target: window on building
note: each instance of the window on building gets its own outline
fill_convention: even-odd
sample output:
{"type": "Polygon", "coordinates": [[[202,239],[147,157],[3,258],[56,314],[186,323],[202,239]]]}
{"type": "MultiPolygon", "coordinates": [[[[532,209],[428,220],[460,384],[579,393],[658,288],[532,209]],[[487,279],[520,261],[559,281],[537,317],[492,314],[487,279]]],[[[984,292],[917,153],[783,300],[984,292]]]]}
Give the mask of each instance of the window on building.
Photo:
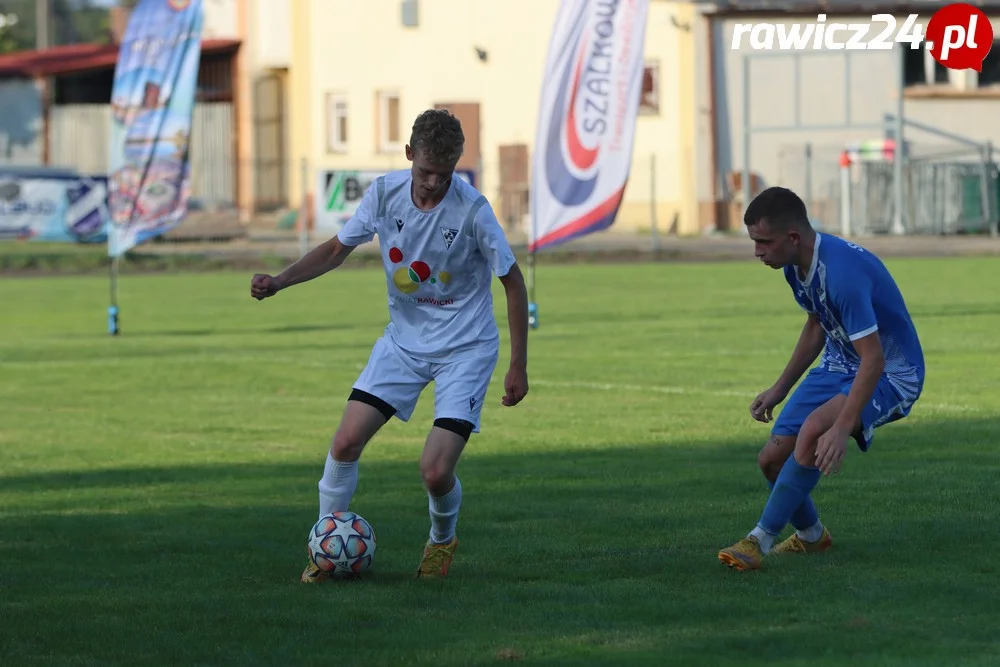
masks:
{"type": "Polygon", "coordinates": [[[655,61],[647,61],[644,66],[643,72],[640,105],[639,112],[643,114],[659,114],[659,63],[655,61]]]}
{"type": "Polygon", "coordinates": [[[403,0],[401,4],[402,24],[405,27],[418,27],[419,23],[419,11],[418,0],[403,0]]]}
{"type": "Polygon", "coordinates": [[[347,151],[349,138],[348,129],[348,103],[347,96],[341,93],[328,93],[327,98],[327,152],[332,153],[341,153],[347,151]]]}
{"type": "Polygon", "coordinates": [[[978,75],[978,85],[980,88],[985,87],[997,87],[1000,83],[1000,49],[1000,40],[993,42],[992,47],[982,63],[982,70],[978,75]]]}
{"type": "Polygon", "coordinates": [[[380,91],[377,96],[377,108],[378,112],[377,123],[378,150],[382,152],[394,152],[399,150],[402,144],[401,135],[401,103],[399,93],[380,91]]]}
{"type": "Polygon", "coordinates": [[[904,59],[904,86],[948,85],[950,81],[948,70],[933,58],[924,43],[919,49],[904,48],[901,55],[904,59]]]}
{"type": "Polygon", "coordinates": [[[1000,40],[996,40],[982,64],[982,71],[978,73],[973,70],[949,70],[933,58],[925,43],[918,49],[902,49],[905,87],[917,91],[924,89],[934,94],[951,91],[964,95],[975,94],[977,90],[992,95],[1000,88],[1000,40]]]}

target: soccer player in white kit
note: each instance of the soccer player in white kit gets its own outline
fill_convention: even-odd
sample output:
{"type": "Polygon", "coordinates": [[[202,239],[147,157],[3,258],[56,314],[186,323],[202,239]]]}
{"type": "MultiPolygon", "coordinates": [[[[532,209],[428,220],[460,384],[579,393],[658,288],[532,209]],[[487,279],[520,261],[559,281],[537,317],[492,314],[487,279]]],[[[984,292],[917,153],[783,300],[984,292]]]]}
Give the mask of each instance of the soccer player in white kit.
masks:
{"type": "MultiPolygon", "coordinates": [[[[423,388],[435,381],[434,420],[419,463],[428,496],[431,529],[416,576],[445,577],[457,547],[456,527],[463,489],[454,469],[471,434],[479,432],[482,407],[499,355],[499,331],[493,310],[492,275],[497,275],[505,290],[511,342],[510,365],[505,378],[502,405],[515,406],[528,393],[527,369],[528,301],[523,275],[486,196],[453,174],[465,144],[460,122],[446,110],[428,110],[417,116],[405,154],[413,167],[380,176],[370,185],[354,215],[335,236],[314,249],[276,276],[256,273],[251,280],[251,295],[259,300],[338,268],[355,247],[378,236],[386,276],[390,321],[354,385],[332,443],[319,486],[319,516],[347,509],[358,484],[358,460],[366,444],[392,416],[408,422],[423,388]]],[[[328,579],[310,560],[300,578],[308,584],[328,579]]]]}

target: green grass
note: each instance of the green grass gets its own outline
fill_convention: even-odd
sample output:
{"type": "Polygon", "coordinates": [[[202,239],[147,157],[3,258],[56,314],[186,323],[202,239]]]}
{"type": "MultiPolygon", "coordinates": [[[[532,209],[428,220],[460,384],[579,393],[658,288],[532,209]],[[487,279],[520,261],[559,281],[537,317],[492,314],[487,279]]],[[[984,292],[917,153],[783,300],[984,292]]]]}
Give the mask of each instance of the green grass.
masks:
{"type": "Polygon", "coordinates": [[[106,277],[3,279],[0,339],[0,663],[14,665],[291,665],[479,665],[518,659],[522,664],[833,665],[986,665],[1000,662],[995,596],[1000,538],[996,523],[1000,329],[996,260],[891,260],[923,338],[928,367],[925,392],[910,418],[880,430],[869,455],[851,449],[841,474],[822,481],[814,497],[837,545],[822,557],[771,559],[762,573],[738,574],[721,566],[714,555],[754,526],[767,495],[755,461],[768,429],[747,415],[750,398],[773,381],[788,358],[803,319],[780,275],[751,263],[539,267],[540,328],[530,334],[530,396],[515,409],[500,406],[506,346],[484,411],[482,434],[473,439],[459,467],[464,489],[459,551],[448,581],[420,583],[411,578],[429,527],[417,462],[434,404],[428,391],[409,425],[392,421],[365,452],[353,508],[371,521],[380,538],[374,570],[365,582],[309,587],[298,583],[306,531],[316,517],[316,482],[346,395],[386,318],[383,280],[376,270],[344,271],[260,303],[248,297],[249,273],[122,276],[122,337],[105,334],[106,277]]]}

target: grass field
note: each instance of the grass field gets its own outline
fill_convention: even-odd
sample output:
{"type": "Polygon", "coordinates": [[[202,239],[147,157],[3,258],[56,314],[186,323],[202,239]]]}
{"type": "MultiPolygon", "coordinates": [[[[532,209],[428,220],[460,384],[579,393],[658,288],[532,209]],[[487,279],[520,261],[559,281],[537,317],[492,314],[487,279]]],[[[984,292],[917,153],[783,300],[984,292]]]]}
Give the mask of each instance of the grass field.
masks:
{"type": "Polygon", "coordinates": [[[416,461],[434,404],[428,391],[411,423],[390,422],[365,453],[353,508],[371,521],[379,535],[375,568],[364,582],[309,587],[299,584],[306,532],[316,517],[316,483],[345,398],[386,318],[384,282],[377,270],[345,270],[260,303],[248,297],[249,273],[122,276],[122,338],[105,334],[106,277],[3,279],[0,339],[0,663],[6,665],[480,665],[515,659],[523,664],[830,665],[997,665],[1000,661],[996,595],[1000,541],[998,502],[1000,267],[993,259],[891,260],[922,336],[929,370],[924,394],[910,418],[880,430],[869,455],[851,448],[841,474],[822,481],[814,497],[836,543],[827,555],[769,560],[765,571],[742,575],[720,566],[715,555],[754,526],[767,495],[755,458],[769,427],[749,419],[751,397],[774,381],[787,359],[803,320],[780,274],[753,263],[661,265],[543,266],[538,271],[541,328],[530,335],[529,397],[513,410],[499,405],[508,350],[502,299],[497,305],[505,345],[482,423],[459,467],[464,490],[458,553],[448,580],[422,583],[412,577],[430,524],[416,461]]]}

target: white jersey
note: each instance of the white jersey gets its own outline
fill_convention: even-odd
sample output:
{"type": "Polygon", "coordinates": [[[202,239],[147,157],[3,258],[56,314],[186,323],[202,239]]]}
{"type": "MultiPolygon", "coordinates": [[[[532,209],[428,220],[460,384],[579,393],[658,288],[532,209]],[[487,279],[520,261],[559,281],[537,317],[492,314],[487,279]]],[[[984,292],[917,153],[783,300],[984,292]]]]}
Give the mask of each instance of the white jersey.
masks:
{"type": "Polygon", "coordinates": [[[344,245],[354,246],[371,241],[377,233],[386,275],[390,321],[385,333],[402,349],[416,358],[443,361],[493,353],[499,348],[499,333],[493,310],[492,275],[503,277],[515,263],[515,258],[491,206],[483,194],[455,175],[443,200],[431,211],[421,211],[411,200],[411,171],[398,170],[377,178],[366,191],[358,208],[337,235],[344,245]]]}

